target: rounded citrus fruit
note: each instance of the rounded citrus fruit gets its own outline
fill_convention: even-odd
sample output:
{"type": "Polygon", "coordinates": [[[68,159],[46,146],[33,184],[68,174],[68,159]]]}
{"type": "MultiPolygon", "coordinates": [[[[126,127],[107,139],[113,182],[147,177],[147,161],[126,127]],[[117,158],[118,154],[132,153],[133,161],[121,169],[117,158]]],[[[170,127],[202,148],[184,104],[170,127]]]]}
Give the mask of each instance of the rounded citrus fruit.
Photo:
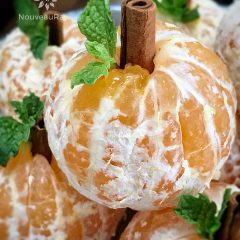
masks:
{"type": "MultiPolygon", "coordinates": [[[[194,225],[190,224],[185,220],[183,218],[176,215],[173,208],[168,208],[157,211],[143,212],[138,212],[132,219],[119,240],[204,240],[205,238],[201,237],[197,232],[194,225]]],[[[215,202],[219,211],[221,208],[224,192],[227,186],[226,184],[217,183],[213,183],[210,188],[205,193],[210,199],[210,200],[215,202]]],[[[233,186],[233,192],[237,190],[233,186]]]]}
{"type": "Polygon", "coordinates": [[[28,37],[17,28],[9,34],[1,45],[0,50],[0,108],[4,113],[8,115],[13,112],[9,106],[8,103],[13,100],[21,100],[26,95],[32,92],[44,100],[45,94],[48,89],[53,77],[58,69],[67,61],[79,47],[84,38],[79,32],[77,24],[68,17],[62,16],[63,26],[63,43],[60,47],[54,46],[50,46],[45,49],[44,55],[42,60],[36,59],[31,52],[28,37]]]}
{"type": "Polygon", "coordinates": [[[103,240],[110,239],[114,236],[117,225],[124,213],[124,210],[112,210],[104,206],[102,206],[84,197],[71,187],[68,184],[64,176],[56,165],[54,158],[50,166],[47,160],[42,155],[37,155],[33,157],[30,151],[30,144],[23,144],[17,156],[11,159],[6,168],[0,168],[0,202],[1,206],[0,211],[0,233],[1,239],[64,239],[75,240],[90,239],[103,240]]]}
{"type": "Polygon", "coordinates": [[[240,187],[240,114],[240,60],[240,17],[239,13],[240,9],[240,2],[235,2],[229,9],[226,13],[221,22],[218,29],[218,33],[216,39],[215,48],[217,52],[224,60],[227,65],[230,74],[235,86],[238,103],[237,108],[237,113],[236,117],[237,123],[237,136],[229,158],[224,166],[222,171],[221,180],[228,183],[235,184],[240,187]]]}
{"type": "Polygon", "coordinates": [[[185,220],[180,217],[176,216],[172,208],[168,208],[160,210],[149,212],[148,211],[144,212],[138,212],[134,217],[125,230],[120,239],[121,240],[171,240],[201,240],[202,238],[197,234],[195,229],[193,225],[188,224],[185,220]]]}
{"type": "Polygon", "coordinates": [[[208,47],[213,48],[217,31],[217,28],[224,14],[225,10],[221,7],[216,4],[213,0],[193,0],[189,1],[189,9],[193,9],[197,7],[198,7],[198,11],[200,16],[198,19],[188,22],[182,23],[176,22],[173,18],[166,16],[162,13],[161,12],[158,14],[158,18],[165,21],[175,23],[185,31],[197,39],[202,43],[208,47]]]}
{"type": "Polygon", "coordinates": [[[50,147],[59,164],[60,168],[66,175],[71,185],[81,193],[93,200],[113,208],[129,207],[138,210],[156,209],[173,205],[182,191],[197,192],[202,191],[218,173],[227,158],[234,138],[236,101],[234,89],[225,66],[219,57],[196,40],[179,31],[174,25],[158,23],[156,27],[156,55],[154,59],[155,68],[152,74],[138,66],[127,65],[124,70],[118,69],[110,70],[108,76],[100,78],[94,85],[90,86],[82,84],[71,90],[71,79],[72,74],[84,67],[92,58],[83,50],[59,71],[46,103],[45,122],[48,133],[50,147]]]}
{"type": "MultiPolygon", "coordinates": [[[[234,83],[237,93],[238,103],[240,103],[240,46],[240,17],[239,13],[240,9],[240,2],[236,1],[229,9],[224,16],[219,26],[216,39],[215,45],[215,49],[218,54],[223,58],[229,69],[229,72],[234,83]]],[[[238,104],[238,112],[240,109],[240,104],[238,104]]]]}

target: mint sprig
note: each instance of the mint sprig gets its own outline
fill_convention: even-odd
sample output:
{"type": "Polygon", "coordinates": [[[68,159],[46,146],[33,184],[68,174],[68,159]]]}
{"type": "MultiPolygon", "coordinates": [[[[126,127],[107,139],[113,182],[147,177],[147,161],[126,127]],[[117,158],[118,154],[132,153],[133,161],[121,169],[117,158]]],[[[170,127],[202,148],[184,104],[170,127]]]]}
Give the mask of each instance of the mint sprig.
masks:
{"type": "Polygon", "coordinates": [[[43,57],[44,51],[47,46],[48,46],[49,38],[49,29],[44,19],[40,15],[38,9],[34,3],[30,0],[14,0],[14,4],[18,19],[18,25],[22,32],[24,32],[28,37],[30,42],[31,48],[31,50],[35,58],[40,59],[44,58],[43,57]]]}
{"type": "Polygon", "coordinates": [[[71,78],[71,83],[72,87],[84,83],[89,85],[93,85],[99,78],[108,74],[108,69],[116,64],[115,57],[116,52],[117,30],[113,18],[111,14],[110,9],[109,0],[90,0],[84,10],[84,11],[80,17],[78,24],[81,32],[86,36],[87,40],[85,44],[87,50],[89,54],[93,55],[98,61],[91,62],[78,72],[74,74],[71,78]]]}
{"type": "Polygon", "coordinates": [[[208,239],[213,239],[214,234],[218,231],[221,226],[221,220],[226,209],[231,196],[231,190],[226,188],[224,195],[221,209],[217,214],[217,207],[215,202],[209,200],[208,196],[201,194],[197,197],[187,194],[182,195],[178,204],[178,206],[175,210],[176,215],[180,216],[186,220],[191,224],[195,225],[197,233],[201,236],[208,239]]]}
{"type": "Polygon", "coordinates": [[[17,155],[20,146],[22,142],[25,142],[29,140],[31,129],[37,122],[43,111],[44,105],[40,100],[40,99],[33,94],[29,94],[31,95],[24,97],[23,102],[15,101],[11,102],[11,105],[15,108],[15,112],[18,114],[20,122],[12,117],[0,117],[0,166],[6,166],[10,158],[17,155]]]}
{"type": "Polygon", "coordinates": [[[198,19],[200,16],[198,9],[198,6],[192,9],[190,9],[188,5],[189,1],[190,0],[153,0],[155,3],[160,13],[170,16],[170,17],[179,22],[183,22],[183,23],[192,21],[198,19]]]}

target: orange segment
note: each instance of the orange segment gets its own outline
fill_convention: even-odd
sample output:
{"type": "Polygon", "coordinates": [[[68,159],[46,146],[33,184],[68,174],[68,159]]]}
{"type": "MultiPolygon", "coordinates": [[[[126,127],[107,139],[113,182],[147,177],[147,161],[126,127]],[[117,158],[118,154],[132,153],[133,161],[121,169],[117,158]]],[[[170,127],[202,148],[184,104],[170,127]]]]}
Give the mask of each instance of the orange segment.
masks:
{"type": "MultiPolygon", "coordinates": [[[[30,231],[32,231],[33,235],[39,235],[48,237],[52,235],[52,233],[49,229],[49,226],[54,225],[55,219],[59,217],[58,215],[58,211],[57,201],[61,201],[57,195],[57,186],[55,186],[55,179],[52,171],[48,163],[44,157],[37,155],[33,161],[33,166],[30,173],[29,178],[29,183],[28,206],[28,216],[30,220],[30,231]]],[[[54,232],[58,229],[53,229],[54,232]]]]}
{"type": "Polygon", "coordinates": [[[0,211],[0,219],[3,221],[0,225],[0,233],[2,239],[7,239],[17,237],[19,238],[28,236],[28,226],[27,211],[26,206],[28,198],[28,178],[32,164],[32,157],[30,151],[30,144],[22,144],[18,155],[10,160],[6,168],[0,167],[0,195],[1,193],[0,202],[1,206],[0,211]]]}

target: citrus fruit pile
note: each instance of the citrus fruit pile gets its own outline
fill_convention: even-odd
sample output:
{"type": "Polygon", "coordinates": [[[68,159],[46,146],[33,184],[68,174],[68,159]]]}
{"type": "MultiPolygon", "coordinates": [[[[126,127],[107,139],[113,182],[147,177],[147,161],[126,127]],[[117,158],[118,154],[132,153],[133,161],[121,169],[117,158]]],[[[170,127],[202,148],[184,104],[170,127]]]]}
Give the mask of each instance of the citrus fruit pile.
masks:
{"type": "MultiPolygon", "coordinates": [[[[236,118],[238,90],[236,98],[237,79],[236,68],[228,54],[231,50],[237,48],[237,39],[227,41],[221,27],[218,34],[220,43],[216,47],[228,65],[212,50],[217,28],[224,10],[211,1],[185,1],[172,5],[172,1],[162,0],[163,6],[168,6],[173,17],[184,20],[180,28],[172,24],[154,20],[153,31],[147,28],[143,35],[155,40],[155,55],[151,64],[155,68],[152,72],[126,59],[127,64],[122,67],[122,53],[127,53],[129,46],[119,44],[129,32],[129,19],[133,19],[127,4],[132,1],[132,8],[136,7],[137,14],[142,13],[147,23],[145,11],[149,5],[155,15],[155,6],[151,0],[134,0],[125,1],[122,8],[126,8],[121,33],[117,29],[110,11],[109,1],[99,0],[90,0],[77,23],[62,15],[63,42],[58,46],[48,46],[44,41],[48,38],[47,25],[37,21],[35,29],[47,27],[43,31],[28,30],[29,22],[23,22],[7,36],[0,48],[0,112],[6,116],[0,116],[0,239],[7,240],[23,239],[116,240],[152,240],[179,239],[198,240],[216,237],[225,221],[234,192],[238,192],[239,176],[239,144],[236,135],[236,118]],[[35,50],[42,51],[42,59],[36,59],[35,50]],[[43,50],[41,40],[47,46],[43,50]],[[195,4],[200,4],[199,11],[195,4]],[[227,47],[220,48],[221,43],[227,47]]],[[[21,0],[21,9],[36,13],[39,9],[29,0],[21,0]]],[[[154,0],[160,11],[162,5],[154,0]]],[[[142,22],[135,17],[137,23],[142,22]]],[[[236,196],[235,203],[239,204],[236,196]]]]}

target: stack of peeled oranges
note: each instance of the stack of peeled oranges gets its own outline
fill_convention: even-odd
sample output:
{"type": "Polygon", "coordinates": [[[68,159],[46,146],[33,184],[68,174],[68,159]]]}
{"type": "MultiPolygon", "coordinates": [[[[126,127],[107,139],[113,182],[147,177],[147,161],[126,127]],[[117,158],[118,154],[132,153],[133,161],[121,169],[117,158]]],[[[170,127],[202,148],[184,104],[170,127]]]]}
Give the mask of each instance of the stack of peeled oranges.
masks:
{"type": "MultiPolygon", "coordinates": [[[[219,179],[222,167],[228,158],[235,138],[236,125],[235,116],[237,105],[234,86],[229,76],[228,70],[219,56],[179,28],[172,24],[157,21],[155,27],[155,43],[154,70],[150,71],[137,64],[128,63],[120,70],[120,47],[117,40],[121,37],[113,23],[108,1],[98,0],[90,0],[79,21],[81,33],[77,32],[72,20],[66,19],[63,27],[65,43],[60,46],[49,46],[44,49],[42,59],[37,59],[32,52],[32,32],[22,32],[18,29],[9,36],[10,41],[3,44],[0,50],[2,54],[0,61],[0,90],[4,93],[0,103],[4,106],[3,113],[10,113],[13,117],[0,117],[0,125],[0,160],[1,164],[0,175],[0,239],[38,239],[105,240],[115,239],[128,240],[183,239],[194,240],[203,239],[198,230],[176,214],[175,209],[183,194],[196,195],[204,192],[216,205],[216,210],[220,211],[225,188],[229,187],[226,183],[212,182],[219,179]],[[39,127],[40,122],[44,122],[43,128],[48,138],[37,135],[37,142],[33,130],[39,127]],[[17,65],[19,53],[24,50],[27,56],[24,65],[17,65]],[[138,212],[131,221],[126,216],[125,207],[138,212]],[[51,157],[45,155],[42,146],[47,146],[51,157]],[[22,44],[10,47],[10,43],[17,41],[22,44]],[[43,80],[37,88],[33,82],[43,80]],[[10,109],[6,104],[12,100],[10,109]]],[[[237,188],[231,185],[232,192],[238,192],[237,188]]],[[[137,6],[137,0],[128,0],[134,2],[133,6],[137,6]]]]}

